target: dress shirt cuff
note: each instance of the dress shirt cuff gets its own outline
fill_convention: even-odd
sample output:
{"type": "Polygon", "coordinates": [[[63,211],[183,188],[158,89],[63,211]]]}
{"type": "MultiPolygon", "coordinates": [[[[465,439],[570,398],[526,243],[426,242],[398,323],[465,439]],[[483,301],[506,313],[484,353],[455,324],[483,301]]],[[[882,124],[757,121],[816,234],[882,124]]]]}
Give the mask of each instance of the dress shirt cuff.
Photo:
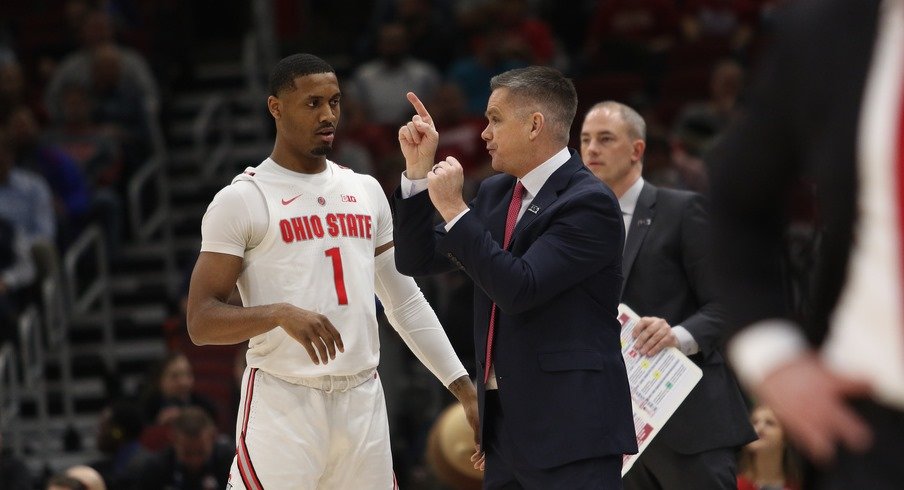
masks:
{"type": "Polygon", "coordinates": [[[470,210],[469,208],[464,210],[457,215],[452,219],[444,225],[445,229],[447,232],[451,230],[454,225],[460,220],[460,218],[464,216],[470,210]]]}
{"type": "Polygon", "coordinates": [[[808,348],[808,344],[793,322],[783,319],[771,319],[758,322],[746,328],[731,340],[728,346],[728,356],[741,383],[748,388],[753,388],[763,381],[767,376],[783,365],[802,355],[808,348]]]}
{"type": "Polygon", "coordinates": [[[401,196],[404,200],[428,189],[428,181],[426,178],[422,179],[412,180],[408,179],[404,170],[401,175],[401,183],[400,188],[401,196]]]}
{"type": "Polygon", "coordinates": [[[672,326],[672,332],[675,336],[679,344],[678,349],[687,356],[693,355],[699,352],[699,346],[691,333],[684,327],[680,325],[672,326]]]}

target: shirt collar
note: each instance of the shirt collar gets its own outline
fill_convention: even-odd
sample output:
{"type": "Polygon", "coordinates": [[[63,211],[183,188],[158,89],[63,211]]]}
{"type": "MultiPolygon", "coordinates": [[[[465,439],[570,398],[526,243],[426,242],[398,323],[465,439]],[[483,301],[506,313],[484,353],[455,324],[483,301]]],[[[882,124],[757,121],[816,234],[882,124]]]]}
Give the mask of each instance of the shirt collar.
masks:
{"type": "Polygon", "coordinates": [[[566,146],[546,161],[529,172],[523,177],[520,180],[525,189],[532,197],[537,195],[540,190],[552,174],[568,161],[571,157],[570,152],[566,146]]]}
{"type": "Polygon", "coordinates": [[[635,182],[619,199],[619,204],[623,214],[633,215],[639,196],[644,184],[644,179],[640,176],[635,182]]]}

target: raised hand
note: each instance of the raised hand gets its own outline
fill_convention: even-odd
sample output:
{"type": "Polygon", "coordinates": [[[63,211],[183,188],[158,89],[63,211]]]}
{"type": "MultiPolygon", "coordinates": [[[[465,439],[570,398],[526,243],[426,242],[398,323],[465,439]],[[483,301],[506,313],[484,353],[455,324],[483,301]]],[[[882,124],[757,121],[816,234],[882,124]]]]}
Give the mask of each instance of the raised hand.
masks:
{"type": "Polygon", "coordinates": [[[314,364],[326,364],[332,359],[336,359],[337,352],[344,352],[344,345],[338,331],[324,315],[288,305],[288,312],[281,323],[281,327],[293,338],[304,347],[314,364]]]}
{"type": "Polygon", "coordinates": [[[435,164],[427,175],[429,196],[434,206],[446,222],[448,222],[467,208],[462,194],[464,179],[462,167],[456,158],[451,156],[435,164]]]}
{"type": "Polygon", "coordinates": [[[408,123],[399,128],[399,140],[401,149],[406,162],[406,174],[409,179],[416,180],[426,178],[435,161],[435,157],[439,136],[431,116],[422,102],[413,92],[408,92],[407,97],[417,112],[408,123]]]}

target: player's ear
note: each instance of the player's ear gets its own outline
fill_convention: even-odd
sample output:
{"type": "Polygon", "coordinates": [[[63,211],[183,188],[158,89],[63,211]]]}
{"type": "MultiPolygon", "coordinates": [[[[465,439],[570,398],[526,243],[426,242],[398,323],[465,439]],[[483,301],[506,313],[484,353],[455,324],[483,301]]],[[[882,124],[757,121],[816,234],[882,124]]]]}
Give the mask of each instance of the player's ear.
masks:
{"type": "Polygon", "coordinates": [[[280,106],[280,102],[278,98],[272,95],[267,98],[268,109],[270,113],[274,119],[279,119],[281,116],[280,106]]]}

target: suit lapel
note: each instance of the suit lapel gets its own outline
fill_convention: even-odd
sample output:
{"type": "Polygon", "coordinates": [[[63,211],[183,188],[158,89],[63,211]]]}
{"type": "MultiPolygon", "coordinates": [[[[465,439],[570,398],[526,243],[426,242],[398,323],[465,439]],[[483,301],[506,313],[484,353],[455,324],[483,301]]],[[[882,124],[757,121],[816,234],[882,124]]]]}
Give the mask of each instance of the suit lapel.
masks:
{"type": "Polygon", "coordinates": [[[628,279],[629,275],[642,243],[655,215],[655,207],[657,190],[655,186],[645,182],[642,188],[628,229],[622,263],[623,279],[623,289],[628,279]]]}
{"type": "Polygon", "coordinates": [[[569,182],[573,174],[583,166],[576,153],[572,152],[571,158],[567,161],[551,175],[534,198],[522,217],[518,221],[512,237],[512,244],[516,241],[521,231],[528,228],[534,220],[550,206],[553,202],[557,200],[559,193],[569,182]]]}

